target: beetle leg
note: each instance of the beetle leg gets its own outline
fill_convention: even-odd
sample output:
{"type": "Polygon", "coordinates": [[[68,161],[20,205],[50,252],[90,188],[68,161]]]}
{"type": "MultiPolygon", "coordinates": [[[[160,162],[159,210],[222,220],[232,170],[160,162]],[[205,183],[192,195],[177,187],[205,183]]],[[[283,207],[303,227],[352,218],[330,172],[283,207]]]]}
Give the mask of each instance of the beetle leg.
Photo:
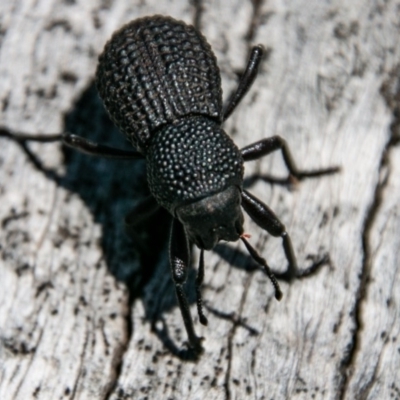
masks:
{"type": "Polygon", "coordinates": [[[204,276],[204,251],[202,248],[200,251],[200,257],[198,271],[196,281],[197,306],[200,323],[204,324],[202,325],[207,325],[208,321],[203,311],[203,303],[201,293],[201,286],[203,282],[204,276]]]}
{"type": "Polygon", "coordinates": [[[293,249],[290,237],[286,231],[285,227],[269,207],[254,196],[245,190],[242,190],[242,206],[246,212],[255,223],[273,236],[282,238],[284,251],[289,265],[286,273],[280,275],[276,274],[281,278],[289,281],[299,275],[296,258],[293,249]]]}
{"type": "MultiPolygon", "coordinates": [[[[58,183],[64,178],[60,175],[54,170],[45,166],[40,159],[35,153],[30,150],[26,143],[32,135],[18,134],[14,133],[3,127],[0,127],[0,138],[3,137],[13,140],[19,145],[26,155],[31,163],[48,178],[58,183]]],[[[43,142],[47,142],[59,140],[59,134],[55,135],[37,135],[37,141],[43,142]]]]}
{"type": "Polygon", "coordinates": [[[67,146],[75,149],[83,153],[107,158],[120,159],[144,159],[145,157],[140,152],[134,151],[128,151],[114,148],[96,143],[88,140],[80,136],[68,133],[63,133],[61,138],[63,143],[67,146]]]}
{"type": "Polygon", "coordinates": [[[279,136],[273,136],[259,141],[242,148],[240,151],[244,161],[250,161],[258,159],[277,150],[281,150],[285,164],[289,170],[290,174],[299,180],[306,177],[315,177],[323,175],[337,173],[340,169],[340,167],[332,167],[324,169],[301,171],[297,168],[287,144],[283,138],[279,136]]]}
{"type": "Polygon", "coordinates": [[[34,135],[19,133],[14,133],[3,127],[0,127],[0,137],[6,137],[14,140],[18,142],[32,141],[43,142],[43,143],[50,142],[58,141],[62,139],[61,134],[40,134],[34,135]]]}
{"type": "Polygon", "coordinates": [[[170,263],[172,271],[172,275],[175,286],[176,294],[179,306],[187,333],[190,347],[197,353],[201,353],[203,350],[201,343],[201,339],[195,333],[192,319],[187,299],[183,289],[183,286],[186,281],[189,262],[189,246],[187,237],[182,224],[177,219],[173,219],[170,241],[170,263]]]}
{"type": "Polygon", "coordinates": [[[255,249],[251,246],[247,240],[246,240],[244,235],[243,235],[239,238],[242,240],[250,254],[253,259],[258,263],[262,265],[267,275],[271,281],[274,287],[275,291],[275,297],[277,300],[281,300],[282,296],[283,296],[278,282],[275,276],[272,272],[265,259],[260,256],[255,249]]]}
{"type": "Polygon", "coordinates": [[[257,45],[252,48],[250,56],[245,71],[240,80],[236,91],[233,96],[229,100],[225,107],[224,106],[222,121],[225,121],[232,113],[245,95],[248,91],[253,83],[256,77],[258,72],[258,68],[261,61],[264,53],[264,49],[262,45],[257,45]]]}
{"type": "Polygon", "coordinates": [[[69,133],[55,134],[44,134],[32,135],[20,133],[13,133],[5,129],[0,127],[0,136],[7,137],[21,143],[29,141],[34,141],[44,143],[60,141],[67,146],[75,149],[83,153],[107,158],[122,159],[144,159],[144,155],[139,152],[135,151],[128,151],[114,148],[96,143],[74,134],[69,133]]]}

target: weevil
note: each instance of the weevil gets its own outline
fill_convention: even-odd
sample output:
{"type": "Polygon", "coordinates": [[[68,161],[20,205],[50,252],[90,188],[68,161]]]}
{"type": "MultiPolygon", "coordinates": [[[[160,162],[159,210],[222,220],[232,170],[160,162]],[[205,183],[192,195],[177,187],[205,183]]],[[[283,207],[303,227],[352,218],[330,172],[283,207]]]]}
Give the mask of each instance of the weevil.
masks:
{"type": "Polygon", "coordinates": [[[236,90],[224,106],[222,100],[221,78],[215,55],[204,36],[192,26],[165,16],[151,16],[134,20],[115,32],[100,56],[96,77],[97,88],[111,119],[126,136],[136,150],[129,151],[120,150],[89,141],[82,137],[68,133],[57,135],[12,135],[17,141],[34,140],[45,142],[60,140],[66,145],[88,154],[120,159],[146,159],[147,178],[151,196],[140,203],[125,219],[130,229],[163,206],[172,217],[169,248],[170,265],[178,303],[186,329],[190,349],[199,354],[203,351],[202,339],[196,335],[192,318],[184,289],[190,261],[190,244],[195,244],[200,250],[198,273],[196,281],[197,307],[200,323],[207,325],[200,290],[204,275],[204,250],[212,250],[219,241],[242,241],[253,259],[262,267],[274,286],[276,299],[281,300],[282,294],[279,285],[267,263],[250,244],[243,228],[243,209],[256,224],[273,236],[282,238],[284,251],[288,264],[287,277],[292,278],[299,274],[291,240],[284,226],[270,208],[243,187],[244,163],[260,158],[280,149],[290,176],[298,179],[337,172],[337,167],[311,171],[300,171],[295,164],[285,140],[278,136],[269,137],[239,149],[221,126],[236,108],[255,80],[264,51],[262,44],[252,47],[249,59],[236,90]]]}

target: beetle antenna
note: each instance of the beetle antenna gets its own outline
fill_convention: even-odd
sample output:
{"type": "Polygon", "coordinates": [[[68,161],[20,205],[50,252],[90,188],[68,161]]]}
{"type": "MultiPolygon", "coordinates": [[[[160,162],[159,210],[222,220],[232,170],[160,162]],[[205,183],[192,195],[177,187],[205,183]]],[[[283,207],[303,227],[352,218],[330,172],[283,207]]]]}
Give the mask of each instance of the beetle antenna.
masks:
{"type": "Polygon", "coordinates": [[[197,303],[197,307],[199,318],[201,324],[206,325],[208,324],[208,321],[203,311],[203,303],[201,293],[201,286],[203,282],[204,276],[204,251],[202,248],[200,252],[200,257],[198,271],[196,281],[196,289],[197,303]]]}
{"type": "Polygon", "coordinates": [[[273,286],[274,286],[275,292],[275,297],[278,301],[281,300],[281,299],[283,295],[278,282],[276,278],[269,267],[265,259],[260,256],[257,252],[249,243],[245,238],[243,235],[239,237],[245,245],[249,253],[254,260],[258,263],[263,266],[264,270],[271,281],[273,286]]]}

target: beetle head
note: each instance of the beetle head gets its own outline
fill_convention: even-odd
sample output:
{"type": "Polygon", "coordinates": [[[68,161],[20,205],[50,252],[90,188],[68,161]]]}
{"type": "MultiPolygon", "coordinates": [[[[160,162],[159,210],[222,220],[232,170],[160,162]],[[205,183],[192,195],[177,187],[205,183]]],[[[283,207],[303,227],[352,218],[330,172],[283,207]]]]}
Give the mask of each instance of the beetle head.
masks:
{"type": "Polygon", "coordinates": [[[235,241],[239,239],[243,232],[243,224],[244,220],[241,208],[241,194],[239,188],[235,186],[230,187],[219,193],[204,198],[189,204],[182,205],[176,208],[175,212],[176,216],[184,226],[187,234],[190,241],[194,242],[199,248],[206,250],[211,250],[220,240],[231,241],[235,241]]]}

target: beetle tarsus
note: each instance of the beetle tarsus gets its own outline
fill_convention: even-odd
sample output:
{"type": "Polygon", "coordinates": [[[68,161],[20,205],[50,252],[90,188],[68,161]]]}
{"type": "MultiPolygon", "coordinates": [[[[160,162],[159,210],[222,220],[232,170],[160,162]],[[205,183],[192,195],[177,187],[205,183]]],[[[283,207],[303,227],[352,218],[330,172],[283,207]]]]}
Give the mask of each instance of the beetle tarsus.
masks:
{"type": "Polygon", "coordinates": [[[273,286],[275,290],[275,298],[279,301],[282,299],[283,295],[278,282],[275,276],[272,272],[265,259],[260,256],[257,252],[243,236],[239,237],[245,245],[251,256],[256,262],[262,266],[265,272],[271,281],[273,286]]]}
{"type": "Polygon", "coordinates": [[[62,134],[31,134],[16,132],[12,132],[4,127],[0,127],[0,137],[6,137],[19,142],[33,141],[45,143],[51,142],[58,141],[62,139],[62,134]]]}
{"type": "Polygon", "coordinates": [[[286,142],[281,136],[273,136],[253,143],[241,149],[240,151],[243,158],[244,162],[255,160],[267,155],[277,150],[281,150],[284,162],[290,174],[288,180],[295,178],[295,179],[300,180],[307,178],[318,177],[324,175],[328,175],[336,173],[340,171],[340,167],[337,166],[312,170],[299,170],[296,165],[286,142]]]}

